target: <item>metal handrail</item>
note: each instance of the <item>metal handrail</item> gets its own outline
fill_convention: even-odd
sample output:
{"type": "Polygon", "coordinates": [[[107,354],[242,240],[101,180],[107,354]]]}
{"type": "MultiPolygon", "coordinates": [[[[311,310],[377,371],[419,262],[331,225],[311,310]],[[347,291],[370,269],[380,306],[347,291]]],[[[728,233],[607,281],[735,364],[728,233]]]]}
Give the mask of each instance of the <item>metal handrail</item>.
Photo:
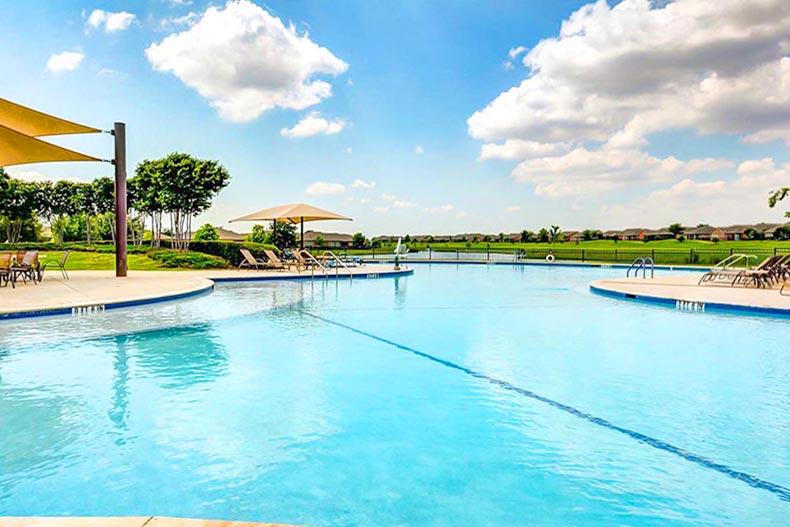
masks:
{"type": "MultiPolygon", "coordinates": [[[[298,252],[302,257],[320,267],[326,277],[327,274],[327,270],[310,252],[305,249],[303,249],[298,252]]],[[[314,269],[311,269],[311,276],[314,276],[314,269]]]]}
{"type": "MultiPolygon", "coordinates": [[[[326,258],[328,256],[333,260],[342,266],[348,273],[350,279],[353,280],[353,274],[349,266],[341,259],[334,253],[331,251],[327,250],[322,254],[322,258],[326,258]]],[[[337,266],[335,266],[336,276],[337,278],[339,275],[339,271],[337,266]]]]}
{"type": "Polygon", "coordinates": [[[735,266],[735,264],[743,260],[745,260],[748,267],[750,259],[758,259],[757,255],[743,254],[733,254],[716,264],[711,270],[711,271],[715,272],[724,270],[735,266]]]}
{"type": "Polygon", "coordinates": [[[646,274],[648,263],[651,271],[651,278],[654,278],[654,260],[650,257],[637,257],[632,263],[627,270],[626,277],[630,277],[630,273],[633,268],[635,271],[635,277],[638,277],[638,273],[640,269],[643,271],[643,279],[646,279],[646,274]]]}

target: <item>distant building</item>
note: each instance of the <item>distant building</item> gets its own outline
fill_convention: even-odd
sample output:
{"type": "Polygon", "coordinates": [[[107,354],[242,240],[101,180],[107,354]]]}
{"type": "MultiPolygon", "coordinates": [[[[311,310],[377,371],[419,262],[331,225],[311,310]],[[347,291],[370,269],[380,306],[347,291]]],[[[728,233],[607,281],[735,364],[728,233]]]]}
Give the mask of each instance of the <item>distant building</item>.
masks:
{"type": "Polygon", "coordinates": [[[640,240],[645,241],[651,241],[669,239],[674,239],[676,235],[667,229],[657,229],[655,230],[644,230],[640,240]]]}
{"type": "Polygon", "coordinates": [[[309,230],[304,233],[304,246],[307,248],[326,248],[330,249],[337,248],[347,248],[351,247],[353,236],[349,234],[339,233],[332,233],[315,231],[309,230]],[[320,247],[315,243],[318,238],[322,239],[322,243],[320,247]]]}
{"type": "Polygon", "coordinates": [[[707,225],[693,228],[687,228],[684,234],[687,240],[693,240],[712,241],[713,239],[722,240],[726,239],[724,231],[720,228],[707,225]]]}

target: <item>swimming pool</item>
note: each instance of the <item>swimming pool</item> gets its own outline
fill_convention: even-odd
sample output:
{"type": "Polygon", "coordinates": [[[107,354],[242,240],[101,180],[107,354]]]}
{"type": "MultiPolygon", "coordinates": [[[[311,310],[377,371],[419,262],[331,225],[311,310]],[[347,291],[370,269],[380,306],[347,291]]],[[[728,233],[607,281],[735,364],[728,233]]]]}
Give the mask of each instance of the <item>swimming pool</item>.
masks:
{"type": "Polygon", "coordinates": [[[320,526],[593,525],[785,525],[790,517],[790,329],[786,318],[684,312],[590,295],[588,282],[624,272],[610,269],[424,264],[412,276],[371,280],[220,284],[211,295],[178,302],[71,318],[59,317],[3,322],[0,334],[0,515],[166,515],[280,522],[320,526]]]}

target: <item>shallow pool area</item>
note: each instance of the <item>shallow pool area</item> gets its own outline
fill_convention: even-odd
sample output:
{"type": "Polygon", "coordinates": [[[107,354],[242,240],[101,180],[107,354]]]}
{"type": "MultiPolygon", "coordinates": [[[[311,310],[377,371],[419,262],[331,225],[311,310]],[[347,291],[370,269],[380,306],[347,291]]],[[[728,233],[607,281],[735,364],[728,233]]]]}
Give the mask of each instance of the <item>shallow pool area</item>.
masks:
{"type": "Polygon", "coordinates": [[[693,312],[621,301],[589,293],[590,281],[624,274],[621,269],[493,265],[420,264],[412,276],[350,281],[318,280],[217,284],[213,293],[180,301],[71,317],[53,317],[0,322],[0,515],[180,516],[278,522],[318,526],[595,525],[783,525],[790,516],[790,328],[787,318],[693,312]]]}

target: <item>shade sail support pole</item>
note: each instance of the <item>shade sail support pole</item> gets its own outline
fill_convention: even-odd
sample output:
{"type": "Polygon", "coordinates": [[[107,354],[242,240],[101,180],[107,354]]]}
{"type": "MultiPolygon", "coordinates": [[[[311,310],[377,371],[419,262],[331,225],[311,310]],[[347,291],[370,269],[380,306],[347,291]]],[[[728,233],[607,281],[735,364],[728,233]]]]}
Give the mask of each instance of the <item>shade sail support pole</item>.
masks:
{"type": "Polygon", "coordinates": [[[305,249],[304,236],[304,217],[300,217],[300,241],[301,249],[305,249]]]}
{"type": "Polygon", "coordinates": [[[113,129],[114,141],[115,194],[115,220],[116,226],[115,263],[116,277],[126,277],[128,268],[127,255],[127,191],[125,123],[116,122],[113,129]]]}

